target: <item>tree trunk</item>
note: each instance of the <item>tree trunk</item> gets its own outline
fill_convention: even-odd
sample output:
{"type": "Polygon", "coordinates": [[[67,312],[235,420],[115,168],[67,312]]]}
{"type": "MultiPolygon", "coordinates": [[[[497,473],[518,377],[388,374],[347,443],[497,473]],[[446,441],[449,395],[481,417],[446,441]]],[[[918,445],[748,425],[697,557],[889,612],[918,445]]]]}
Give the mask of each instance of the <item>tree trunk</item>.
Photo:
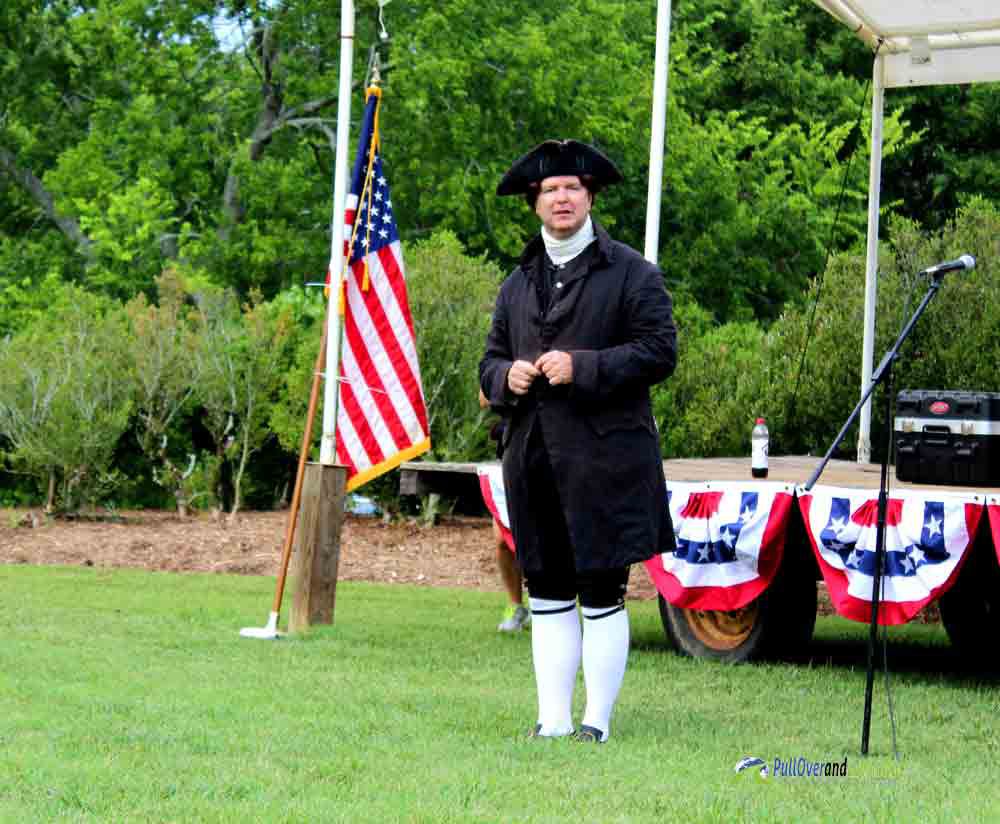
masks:
{"type": "Polygon", "coordinates": [[[249,458],[249,432],[245,430],[238,467],[233,479],[233,506],[230,512],[230,520],[234,520],[242,505],[242,481],[249,458]]]}
{"type": "Polygon", "coordinates": [[[0,168],[28,193],[45,214],[57,227],[67,239],[75,245],[80,252],[89,262],[94,260],[95,254],[92,241],[83,232],[75,219],[62,216],[56,211],[53,198],[45,188],[41,180],[34,175],[30,169],[22,168],[17,162],[15,155],[0,145],[0,168]]]}
{"type": "Polygon", "coordinates": [[[56,473],[54,469],[49,472],[48,488],[46,502],[44,511],[47,516],[53,513],[56,491],[56,473]]]}

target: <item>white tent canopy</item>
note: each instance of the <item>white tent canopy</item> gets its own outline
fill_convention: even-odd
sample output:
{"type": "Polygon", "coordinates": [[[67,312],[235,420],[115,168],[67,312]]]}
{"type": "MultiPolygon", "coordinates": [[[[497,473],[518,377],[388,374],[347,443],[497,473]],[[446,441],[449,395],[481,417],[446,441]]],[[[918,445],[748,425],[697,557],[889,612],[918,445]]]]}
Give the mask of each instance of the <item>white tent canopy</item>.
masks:
{"type": "MultiPolygon", "coordinates": [[[[812,0],[819,6],[846,25],[876,52],[873,71],[871,158],[869,196],[864,343],[862,357],[862,395],[867,390],[872,376],[878,248],[884,90],[890,88],[1000,81],[1000,2],[996,0],[812,0]]],[[[861,414],[858,448],[858,462],[868,462],[870,458],[870,399],[861,414]]]]}

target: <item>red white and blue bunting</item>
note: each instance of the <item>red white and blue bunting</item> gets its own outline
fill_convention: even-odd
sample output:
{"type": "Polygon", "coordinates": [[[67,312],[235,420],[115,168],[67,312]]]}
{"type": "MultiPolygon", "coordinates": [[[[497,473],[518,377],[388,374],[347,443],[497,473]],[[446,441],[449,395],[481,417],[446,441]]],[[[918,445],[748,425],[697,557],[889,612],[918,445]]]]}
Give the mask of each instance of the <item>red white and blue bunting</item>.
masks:
{"type": "MultiPolygon", "coordinates": [[[[741,608],[766,591],[781,563],[793,500],[797,497],[810,542],[836,611],[843,617],[862,622],[870,621],[877,515],[877,491],[818,486],[810,492],[773,482],[668,483],[668,499],[678,545],[677,551],[653,557],[644,565],[661,595],[677,607],[705,610],[732,610],[741,608]]],[[[908,622],[927,604],[951,587],[960,571],[986,509],[1000,562],[1000,495],[986,500],[983,495],[906,489],[894,492],[887,509],[886,564],[878,621],[886,626],[908,622]]],[[[477,469],[484,501],[513,551],[501,465],[485,464],[477,469]]]]}
{"type": "Polygon", "coordinates": [[[478,464],[477,471],[481,492],[485,503],[500,531],[508,548],[512,552],[516,551],[513,536],[511,532],[502,469],[502,464],[478,464]]]}
{"type": "Polygon", "coordinates": [[[990,496],[988,500],[988,517],[992,532],[993,543],[999,563],[1000,561],[1000,496],[990,496]]]}
{"type": "MultiPolygon", "coordinates": [[[[953,586],[978,527],[984,509],[984,497],[970,494],[909,490],[894,492],[887,505],[885,541],[885,564],[877,623],[891,626],[909,621],[929,602],[953,586]]],[[[870,621],[877,528],[877,494],[871,490],[815,486],[811,492],[798,491],[798,503],[817,559],[836,611],[844,617],[863,622],[870,621]]]]}
{"type": "Polygon", "coordinates": [[[790,485],[762,482],[751,483],[728,482],[724,483],[669,483],[668,499],[677,541],[677,552],[659,555],[646,562],[646,568],[658,590],[670,603],[684,608],[706,610],[733,610],[743,607],[761,594],[771,582],[781,562],[793,492],[790,485]]]}

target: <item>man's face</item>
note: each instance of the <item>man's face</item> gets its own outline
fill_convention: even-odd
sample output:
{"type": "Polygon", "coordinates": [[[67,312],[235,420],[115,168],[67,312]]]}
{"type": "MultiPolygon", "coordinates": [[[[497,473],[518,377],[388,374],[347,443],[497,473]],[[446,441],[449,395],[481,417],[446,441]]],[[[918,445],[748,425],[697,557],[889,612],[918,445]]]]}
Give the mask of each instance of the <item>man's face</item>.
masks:
{"type": "Polygon", "coordinates": [[[539,192],[535,205],[535,210],[549,234],[558,239],[565,239],[577,232],[587,219],[592,205],[592,196],[577,176],[553,176],[541,181],[539,192]]]}

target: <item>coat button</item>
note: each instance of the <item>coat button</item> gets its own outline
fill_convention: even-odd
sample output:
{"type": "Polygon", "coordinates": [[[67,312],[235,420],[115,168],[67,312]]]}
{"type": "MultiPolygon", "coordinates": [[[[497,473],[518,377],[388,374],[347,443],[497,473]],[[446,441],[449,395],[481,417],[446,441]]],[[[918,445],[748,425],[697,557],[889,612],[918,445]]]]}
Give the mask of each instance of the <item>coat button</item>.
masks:
{"type": "Polygon", "coordinates": [[[563,283],[561,281],[557,281],[555,284],[555,286],[557,289],[561,289],[563,287],[563,283]]]}

